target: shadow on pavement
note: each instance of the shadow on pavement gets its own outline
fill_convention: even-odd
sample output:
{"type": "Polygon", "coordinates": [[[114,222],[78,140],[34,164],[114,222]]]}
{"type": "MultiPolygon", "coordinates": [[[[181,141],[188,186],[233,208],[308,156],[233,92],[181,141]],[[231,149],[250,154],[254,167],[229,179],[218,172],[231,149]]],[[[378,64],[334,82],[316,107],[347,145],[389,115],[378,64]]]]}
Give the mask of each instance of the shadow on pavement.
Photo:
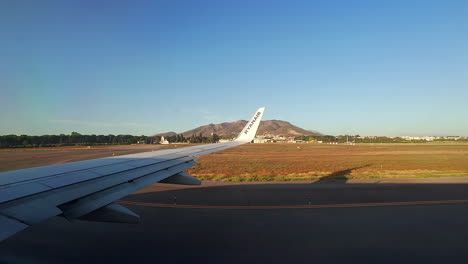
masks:
{"type": "MultiPolygon", "coordinates": [[[[202,186],[197,188],[183,189],[176,189],[148,192],[130,195],[121,200],[127,201],[170,204],[189,205],[257,206],[301,205],[314,204],[370,203],[389,202],[424,201],[447,200],[461,200],[468,199],[468,182],[452,183],[361,183],[347,182],[343,179],[346,184],[340,184],[340,182],[330,183],[323,181],[317,181],[313,183],[278,183],[236,184],[216,186],[202,186]]],[[[335,173],[332,177],[349,173],[352,169],[335,173]]]]}
{"type": "Polygon", "coordinates": [[[319,181],[312,183],[314,184],[324,180],[330,181],[332,182],[339,181],[339,183],[346,183],[347,179],[348,181],[348,176],[355,170],[371,166],[372,165],[367,164],[362,166],[351,168],[334,172],[326,176],[321,177],[319,181]]]}

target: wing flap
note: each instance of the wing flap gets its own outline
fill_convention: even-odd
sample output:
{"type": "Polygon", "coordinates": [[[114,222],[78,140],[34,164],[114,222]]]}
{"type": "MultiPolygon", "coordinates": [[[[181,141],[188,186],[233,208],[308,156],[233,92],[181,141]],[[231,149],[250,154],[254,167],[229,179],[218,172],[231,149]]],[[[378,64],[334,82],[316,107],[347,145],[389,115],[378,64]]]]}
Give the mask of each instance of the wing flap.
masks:
{"type": "Polygon", "coordinates": [[[95,210],[142,188],[146,186],[138,183],[143,182],[148,185],[156,182],[196,165],[196,163],[189,156],[184,158],[162,162],[156,164],[98,178],[87,181],[69,185],[59,188],[2,204],[0,207],[0,212],[30,224],[39,222],[46,219],[63,213],[66,215],[62,210],[69,207],[68,203],[72,202],[76,207],[80,204],[76,202],[81,198],[91,203],[89,207],[82,209],[77,213],[73,213],[73,217],[66,218],[75,218],[95,210]],[[140,178],[145,178],[145,180],[137,180],[140,178]],[[102,197],[103,201],[97,201],[101,199],[102,197]]]}
{"type": "Polygon", "coordinates": [[[186,185],[201,185],[201,181],[197,178],[184,172],[181,172],[176,174],[161,181],[161,183],[177,184],[186,185]]]}
{"type": "Polygon", "coordinates": [[[29,226],[25,224],[13,219],[0,215],[0,241],[5,239],[15,234],[16,233],[25,229],[29,226]]]}
{"type": "Polygon", "coordinates": [[[28,203],[23,203],[1,210],[1,214],[17,219],[27,224],[33,224],[38,223],[47,219],[54,216],[59,215],[63,212],[59,210],[59,209],[52,204],[48,203],[43,200],[40,200],[28,203]]]}
{"type": "Polygon", "coordinates": [[[63,215],[68,219],[74,219],[87,214],[134,192],[144,187],[160,181],[182,171],[196,165],[196,163],[192,161],[186,163],[180,164],[139,178],[132,181],[126,182],[81,198],[75,201],[59,206],[59,208],[63,211],[63,215]]]}
{"type": "Polygon", "coordinates": [[[93,221],[105,222],[122,223],[126,223],[135,224],[139,222],[140,218],[138,215],[127,208],[121,205],[114,203],[110,204],[92,212],[81,217],[80,216],[80,220],[93,221]]]}

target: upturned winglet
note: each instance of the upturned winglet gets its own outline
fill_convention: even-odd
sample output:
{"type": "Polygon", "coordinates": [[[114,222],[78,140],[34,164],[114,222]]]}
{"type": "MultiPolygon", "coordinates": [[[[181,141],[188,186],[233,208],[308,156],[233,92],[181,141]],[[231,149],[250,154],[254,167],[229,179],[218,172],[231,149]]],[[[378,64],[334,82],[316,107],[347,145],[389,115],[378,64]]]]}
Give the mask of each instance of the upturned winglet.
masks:
{"type": "Polygon", "coordinates": [[[255,136],[261,120],[265,109],[265,107],[260,107],[254,114],[250,120],[243,129],[238,136],[235,141],[245,142],[249,142],[253,140],[255,136]]]}

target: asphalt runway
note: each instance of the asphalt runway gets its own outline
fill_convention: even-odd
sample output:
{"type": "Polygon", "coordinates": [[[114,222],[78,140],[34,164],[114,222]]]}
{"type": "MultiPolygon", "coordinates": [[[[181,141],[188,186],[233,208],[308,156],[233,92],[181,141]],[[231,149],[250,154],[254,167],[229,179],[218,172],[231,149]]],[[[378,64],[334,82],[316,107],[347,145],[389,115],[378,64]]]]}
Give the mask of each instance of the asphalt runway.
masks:
{"type": "Polygon", "coordinates": [[[368,180],[341,182],[321,182],[253,184],[204,183],[201,187],[191,187],[157,184],[122,199],[126,206],[141,216],[140,224],[115,224],[78,221],[71,223],[59,217],[32,227],[0,244],[0,263],[242,263],[448,263],[468,263],[468,178],[452,179],[402,180],[368,180]]]}

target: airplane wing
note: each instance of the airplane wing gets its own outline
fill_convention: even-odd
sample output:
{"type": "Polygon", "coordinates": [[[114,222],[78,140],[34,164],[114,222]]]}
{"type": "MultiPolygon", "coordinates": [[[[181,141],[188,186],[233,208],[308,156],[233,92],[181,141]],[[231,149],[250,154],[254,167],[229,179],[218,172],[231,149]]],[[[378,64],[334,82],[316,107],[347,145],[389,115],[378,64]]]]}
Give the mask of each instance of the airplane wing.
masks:
{"type": "Polygon", "coordinates": [[[31,225],[38,223],[54,216],[63,216],[70,220],[78,219],[95,221],[137,223],[140,217],[128,209],[113,202],[147,186],[159,182],[178,184],[197,185],[201,183],[198,179],[183,172],[190,167],[197,165],[195,157],[223,150],[251,142],[254,138],[264,111],[264,107],[258,109],[239,135],[234,141],[149,152],[105,158],[11,171],[0,173],[0,242],[31,225]]]}

